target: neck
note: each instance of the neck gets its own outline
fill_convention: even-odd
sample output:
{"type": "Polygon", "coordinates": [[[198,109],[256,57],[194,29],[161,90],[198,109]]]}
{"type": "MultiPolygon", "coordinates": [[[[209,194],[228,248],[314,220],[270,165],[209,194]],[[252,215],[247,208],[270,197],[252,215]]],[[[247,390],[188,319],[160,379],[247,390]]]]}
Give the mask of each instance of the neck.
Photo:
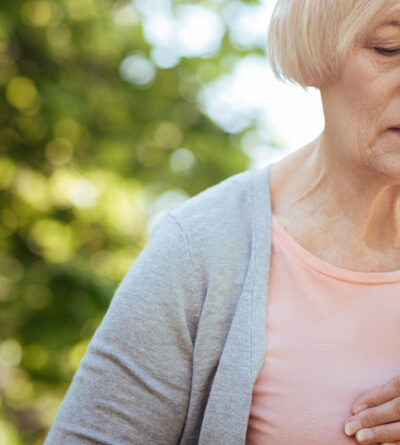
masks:
{"type": "Polygon", "coordinates": [[[316,140],[277,163],[271,170],[271,194],[280,197],[273,212],[280,214],[284,218],[310,223],[311,227],[326,235],[344,248],[353,252],[386,254],[400,248],[400,185],[387,183],[381,176],[358,168],[338,150],[331,146],[328,138],[323,132],[316,140]],[[276,166],[276,173],[273,182],[274,168],[276,166]]]}

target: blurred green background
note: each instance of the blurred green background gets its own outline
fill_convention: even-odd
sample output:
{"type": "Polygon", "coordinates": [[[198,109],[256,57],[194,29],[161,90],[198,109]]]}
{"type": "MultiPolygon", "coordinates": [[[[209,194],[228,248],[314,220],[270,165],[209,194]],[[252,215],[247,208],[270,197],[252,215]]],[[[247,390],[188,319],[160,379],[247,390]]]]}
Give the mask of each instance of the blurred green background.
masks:
{"type": "MultiPolygon", "coordinates": [[[[168,7],[171,19],[189,11],[183,7],[198,7],[197,13],[209,12],[219,18],[228,4],[250,8],[258,3],[216,0],[189,2],[176,1],[48,0],[2,0],[0,7],[0,341],[0,445],[42,444],[60,403],[94,332],[103,317],[117,286],[147,241],[151,227],[166,208],[250,167],[252,159],[243,147],[244,138],[253,139],[258,120],[250,116],[244,124],[223,129],[209,117],[198,99],[202,88],[230,72],[238,60],[251,53],[265,58],[264,42],[241,44],[221,21],[219,40],[212,50],[177,55],[172,44],[160,46],[144,26],[150,15],[168,7]]],[[[152,25],[156,33],[168,26],[165,18],[152,25]]],[[[207,26],[195,32],[208,33],[207,26]]]]}

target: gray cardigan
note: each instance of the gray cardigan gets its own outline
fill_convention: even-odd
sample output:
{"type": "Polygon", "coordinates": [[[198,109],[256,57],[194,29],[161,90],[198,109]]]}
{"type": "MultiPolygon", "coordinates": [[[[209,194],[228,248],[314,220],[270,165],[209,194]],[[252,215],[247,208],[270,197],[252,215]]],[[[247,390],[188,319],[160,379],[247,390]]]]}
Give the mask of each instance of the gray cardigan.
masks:
{"type": "Polygon", "coordinates": [[[244,445],[254,385],[263,365],[266,343],[266,309],[271,243],[271,219],[269,177],[270,164],[261,169],[251,169],[235,175],[172,207],[163,215],[151,233],[148,242],[117,288],[106,313],[92,339],[59,409],[45,441],[45,445],[103,444],[164,445],[244,445]]]}

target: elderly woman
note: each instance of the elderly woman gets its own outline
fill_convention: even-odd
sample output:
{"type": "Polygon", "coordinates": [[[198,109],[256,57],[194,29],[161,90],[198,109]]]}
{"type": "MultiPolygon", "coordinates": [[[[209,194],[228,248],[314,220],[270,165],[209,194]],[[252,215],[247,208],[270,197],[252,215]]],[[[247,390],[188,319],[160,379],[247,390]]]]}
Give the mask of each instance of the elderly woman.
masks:
{"type": "Polygon", "coordinates": [[[53,423],[45,444],[87,444],[278,445],[367,444],[400,443],[400,5],[398,0],[280,0],[271,20],[268,48],[272,66],[279,77],[321,90],[326,126],[318,138],[276,164],[242,172],[169,209],[152,232],[149,241],[117,289],[106,314],[92,340],[53,423]]]}

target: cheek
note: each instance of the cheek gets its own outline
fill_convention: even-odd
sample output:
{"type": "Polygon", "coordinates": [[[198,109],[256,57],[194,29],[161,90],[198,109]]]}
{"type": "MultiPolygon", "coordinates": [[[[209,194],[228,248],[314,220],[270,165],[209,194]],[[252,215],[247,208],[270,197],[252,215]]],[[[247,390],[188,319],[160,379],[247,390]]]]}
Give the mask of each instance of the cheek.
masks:
{"type": "Polygon", "coordinates": [[[387,97],[385,85],[384,73],[379,73],[375,64],[364,57],[361,59],[353,59],[352,63],[348,64],[342,73],[341,80],[341,95],[343,118],[342,122],[346,122],[346,128],[345,132],[351,148],[348,153],[348,155],[356,165],[363,164],[371,158],[376,143],[382,126],[383,115],[387,107],[387,97]]]}
{"type": "Polygon", "coordinates": [[[376,62],[367,57],[363,57],[353,59],[352,63],[348,64],[342,74],[342,94],[344,117],[349,124],[348,129],[348,135],[353,137],[357,146],[362,151],[361,147],[372,146],[376,141],[385,123],[385,116],[392,93],[388,87],[388,79],[389,73],[379,70],[376,62]]]}
{"type": "Polygon", "coordinates": [[[371,64],[364,60],[355,59],[352,63],[347,66],[343,73],[342,82],[345,102],[347,107],[352,110],[352,114],[356,110],[356,115],[361,117],[365,113],[372,112],[373,110],[378,111],[376,108],[382,106],[382,93],[380,90],[378,76],[371,64]]]}

